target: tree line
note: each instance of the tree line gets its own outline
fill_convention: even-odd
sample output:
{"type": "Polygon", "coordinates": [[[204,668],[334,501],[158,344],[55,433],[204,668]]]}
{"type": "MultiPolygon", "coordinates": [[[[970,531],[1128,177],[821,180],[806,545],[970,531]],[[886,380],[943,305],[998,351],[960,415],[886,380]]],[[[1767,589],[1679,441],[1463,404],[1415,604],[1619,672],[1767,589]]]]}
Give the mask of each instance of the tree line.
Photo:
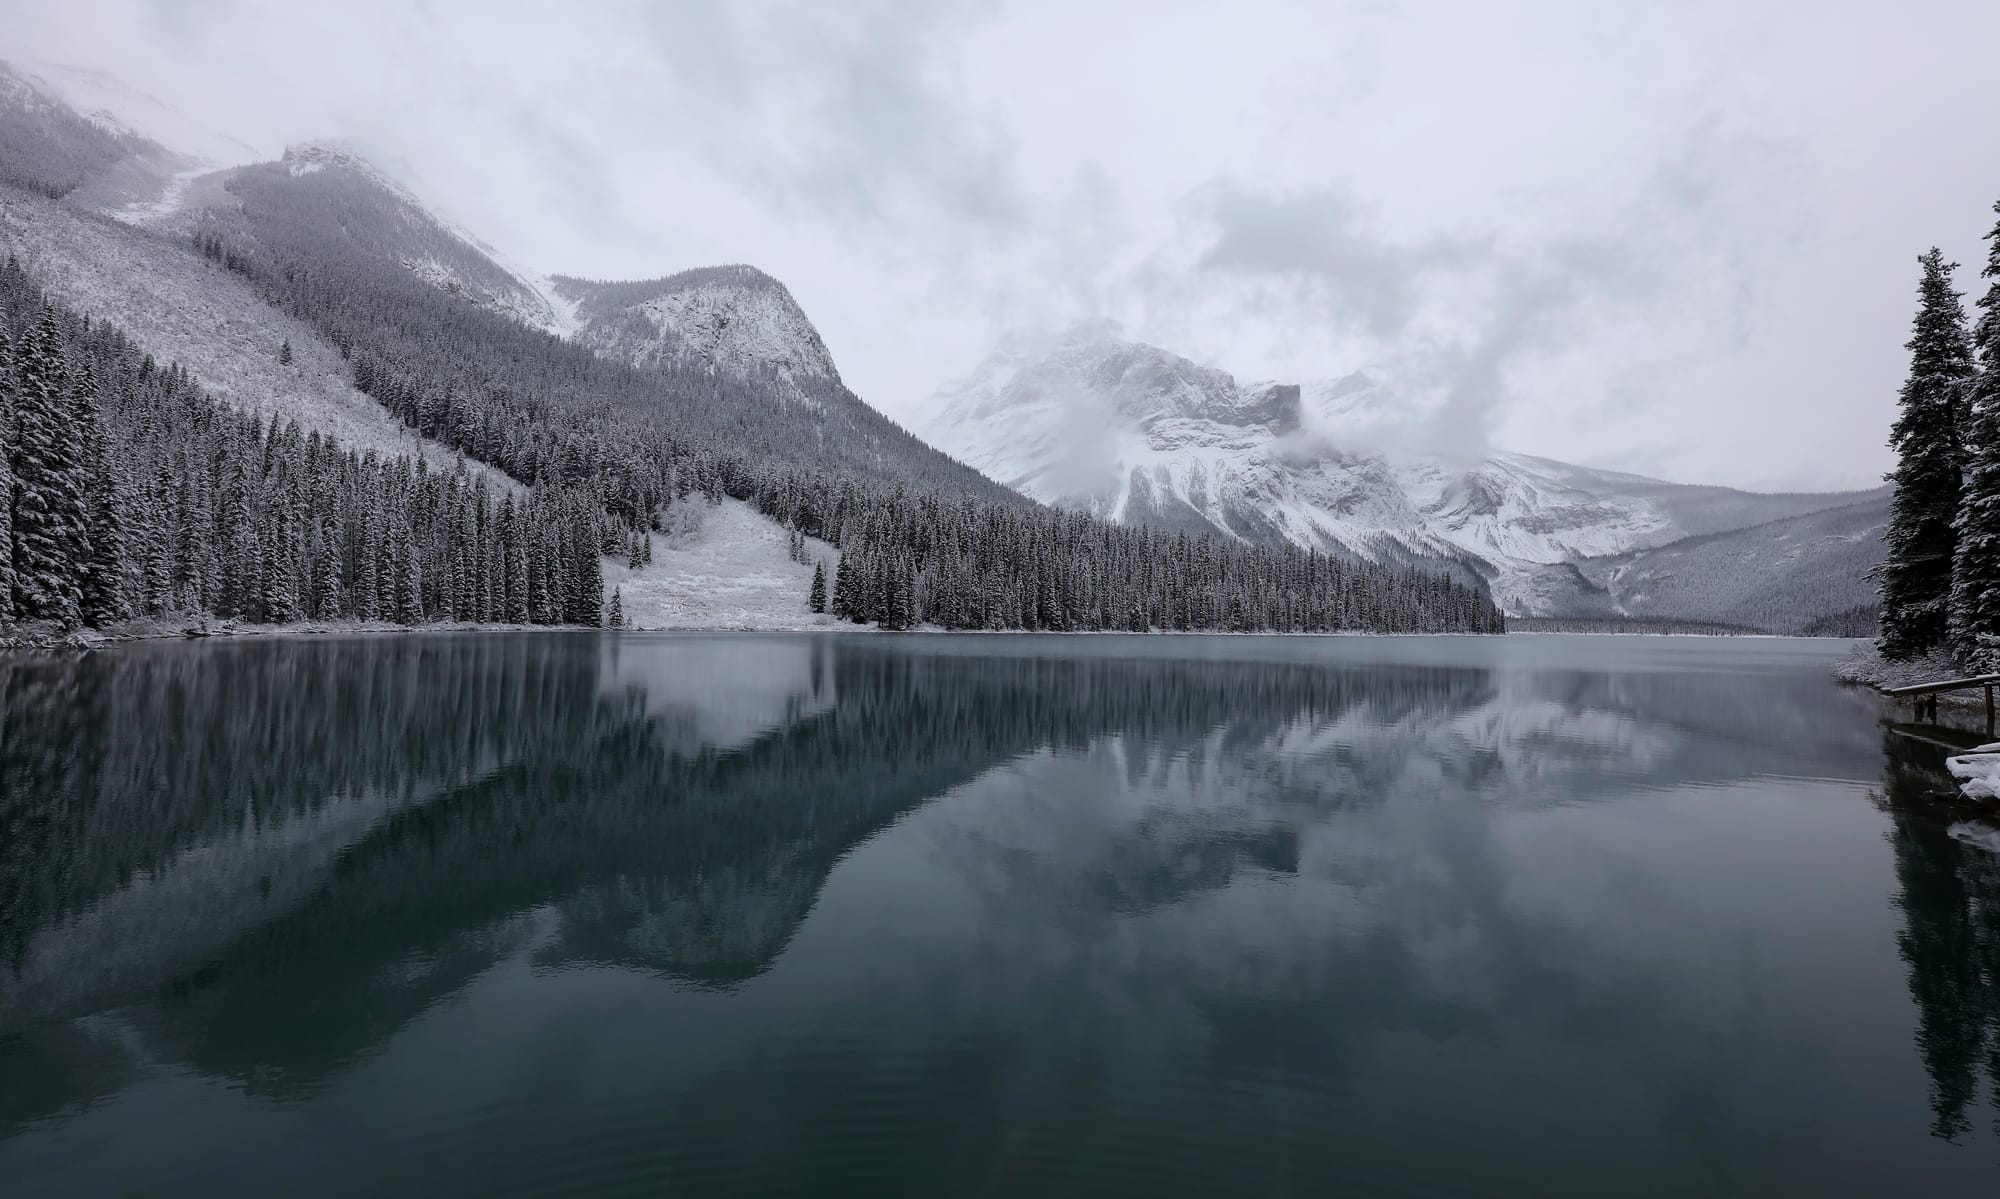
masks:
{"type": "Polygon", "coordinates": [[[1050,510],[1014,511],[925,497],[856,514],[857,526],[834,530],[844,550],[823,609],[848,620],[878,623],[892,629],[931,623],[948,629],[1111,630],[1204,630],[1314,632],[1355,629],[1383,632],[1504,631],[1499,613],[1482,594],[1443,575],[1344,560],[1291,546],[1269,547],[1111,524],[1084,514],[1050,510]]]}
{"type": "Polygon", "coordinates": [[[255,623],[354,618],[414,624],[437,620],[597,625],[604,604],[599,554],[626,546],[601,497],[579,487],[496,488],[464,467],[440,472],[416,457],[358,453],[292,422],[265,422],[217,403],[177,365],[160,366],[116,329],[52,302],[11,256],[0,270],[0,503],[0,621],[46,621],[61,628],[104,627],[132,616],[210,613],[255,623]]]}
{"type": "Polygon", "coordinates": [[[1875,574],[1881,596],[1881,653],[1891,659],[1908,659],[1943,650],[1968,669],[2000,669],[2000,223],[1985,236],[1992,243],[1982,276],[1992,281],[1977,305],[1981,315],[1971,331],[1952,275],[1956,268],[1935,247],[1920,257],[1919,301],[1910,341],[1911,369],[1903,386],[1890,442],[1898,455],[1884,561],[1875,574]]]}
{"type": "Polygon", "coordinates": [[[821,576],[829,611],[897,628],[919,622],[971,628],[1352,628],[1499,631],[1500,615],[1480,590],[1441,579],[1423,564],[1387,569],[1275,547],[1171,537],[1050,512],[940,455],[861,403],[835,380],[795,380],[805,403],[780,401],[769,378],[737,376],[669,355],[647,370],[611,361],[428,284],[344,231],[380,220],[381,197],[330,169],[300,178],[252,169],[233,179],[239,226],[211,225],[194,233],[198,251],[255,281],[270,302],[314,326],[351,362],[354,383],[419,432],[531,484],[569,487],[600,498],[625,540],[642,539],[675,502],[697,492],[743,499],[795,532],[829,541],[851,560],[845,581],[821,576]]]}

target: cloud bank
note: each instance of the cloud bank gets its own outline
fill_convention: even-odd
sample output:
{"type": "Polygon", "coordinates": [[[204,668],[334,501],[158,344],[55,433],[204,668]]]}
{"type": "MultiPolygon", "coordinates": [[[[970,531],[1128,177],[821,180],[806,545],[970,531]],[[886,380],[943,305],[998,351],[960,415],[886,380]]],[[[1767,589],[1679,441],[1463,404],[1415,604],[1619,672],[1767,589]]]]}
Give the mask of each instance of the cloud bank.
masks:
{"type": "Polygon", "coordinates": [[[937,384],[970,368],[1007,329],[1116,316],[1133,335],[1252,378],[1316,378],[1366,369],[1423,416],[1440,452],[1467,454],[1495,445],[1672,477],[1760,486],[1866,486],[1882,469],[1918,252],[1934,243],[1973,262],[2000,171],[1979,149],[2000,88],[1984,57],[2000,39],[2000,5],[1941,0],[1902,6],[1831,2],[1804,23],[1778,6],[1700,3],[1642,10],[1565,0],[1506,6],[1439,2],[1046,5],[990,0],[545,5],[518,0],[365,0],[312,8],[223,0],[1,0],[12,58],[105,69],[208,129],[273,153],[293,139],[350,139],[509,256],[539,269],[599,277],[645,277],[705,263],[748,260],[781,277],[810,312],[856,390],[895,416],[917,418],[937,384]]]}

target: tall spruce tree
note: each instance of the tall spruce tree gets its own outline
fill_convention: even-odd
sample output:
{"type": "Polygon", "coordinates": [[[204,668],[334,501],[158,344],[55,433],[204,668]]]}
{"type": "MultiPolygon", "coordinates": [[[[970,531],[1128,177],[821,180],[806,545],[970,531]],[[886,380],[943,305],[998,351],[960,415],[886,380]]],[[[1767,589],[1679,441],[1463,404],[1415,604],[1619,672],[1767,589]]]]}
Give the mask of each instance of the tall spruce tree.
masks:
{"type": "Polygon", "coordinates": [[[13,564],[17,614],[23,618],[53,621],[67,629],[80,621],[79,558],[84,539],[81,477],[83,452],[68,412],[65,391],[66,362],[60,321],[54,309],[44,306],[17,359],[18,390],[13,469],[13,564]]]}
{"type": "Polygon", "coordinates": [[[1890,444],[1899,454],[1898,465],[1889,477],[1895,486],[1884,561],[1877,571],[1882,607],[1880,648],[1885,656],[1899,659],[1922,655],[1945,640],[1964,458],[1961,413],[1972,365],[1959,293],[1951,285],[1956,264],[1946,263],[1937,248],[1920,257],[1919,305],[1910,342],[1911,369],[1900,395],[1901,412],[1892,430],[1890,444]]]}
{"type": "MultiPolygon", "coordinates": [[[[1992,281],[1976,305],[1981,311],[1974,333],[1975,373],[1969,385],[1964,441],[1966,466],[1956,526],[1957,539],[1950,597],[1949,628],[1953,650],[1963,666],[1974,669],[2000,668],[2000,662],[1989,661],[1981,638],[2000,638],[2000,222],[1988,233],[1989,255],[1981,276],[1992,281]]],[[[2000,201],[1993,208],[2000,214],[2000,201]]]]}
{"type": "Polygon", "coordinates": [[[610,629],[623,629],[625,625],[625,619],[622,601],[622,589],[614,587],[605,624],[610,629]]]}
{"type": "Polygon", "coordinates": [[[12,464],[15,439],[18,385],[15,369],[14,338],[4,313],[0,313],[0,625],[14,620],[13,522],[12,518],[14,489],[12,464]]]}
{"type": "Polygon", "coordinates": [[[825,570],[822,563],[815,563],[814,571],[809,594],[809,609],[815,613],[824,613],[827,608],[827,596],[825,570]]]}
{"type": "Polygon", "coordinates": [[[118,498],[119,487],[118,472],[102,423],[99,381],[95,370],[86,358],[73,373],[70,414],[77,429],[83,455],[80,470],[84,504],[81,514],[83,529],[79,566],[79,605],[83,622],[100,629],[124,618],[128,613],[124,590],[124,536],[118,498]]]}

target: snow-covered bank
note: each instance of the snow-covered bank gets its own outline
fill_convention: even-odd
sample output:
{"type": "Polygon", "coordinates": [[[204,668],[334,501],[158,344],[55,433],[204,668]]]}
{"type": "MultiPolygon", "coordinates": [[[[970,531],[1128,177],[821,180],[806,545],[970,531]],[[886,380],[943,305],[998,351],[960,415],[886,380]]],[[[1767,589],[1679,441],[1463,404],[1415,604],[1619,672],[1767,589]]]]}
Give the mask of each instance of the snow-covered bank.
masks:
{"type": "Polygon", "coordinates": [[[2000,742],[1981,745],[1963,754],[1947,758],[1946,769],[1960,781],[1960,790],[1967,798],[1991,804],[2000,802],[2000,742]]]}
{"type": "MultiPolygon", "coordinates": [[[[1904,660],[1889,660],[1880,654],[1874,641],[1864,640],[1857,643],[1834,667],[1835,677],[1842,681],[1883,689],[1914,685],[1961,676],[1966,672],[1941,648],[1926,656],[1904,660]]],[[[1946,703],[1967,702],[1966,697],[1946,694],[1942,697],[1946,703]]]]}
{"type": "Polygon", "coordinates": [[[791,558],[788,530],[741,500],[725,499],[716,505],[676,506],[684,528],[652,535],[653,562],[636,569],[620,558],[603,560],[605,596],[618,592],[628,629],[748,630],[775,631],[855,627],[810,610],[809,599],[814,563],[824,563],[829,589],[840,552],[826,542],[806,537],[806,563],[791,558]]]}

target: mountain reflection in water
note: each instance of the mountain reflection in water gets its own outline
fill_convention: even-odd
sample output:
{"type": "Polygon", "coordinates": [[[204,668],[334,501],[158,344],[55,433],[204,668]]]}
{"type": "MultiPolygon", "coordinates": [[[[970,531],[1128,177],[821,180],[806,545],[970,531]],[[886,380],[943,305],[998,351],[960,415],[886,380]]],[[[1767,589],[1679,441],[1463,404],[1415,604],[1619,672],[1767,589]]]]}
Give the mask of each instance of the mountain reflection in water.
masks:
{"type": "Polygon", "coordinates": [[[713,1190],[1206,1193],[1364,1186],[1384,1192],[1718,1193],[1762,1187],[1832,1194],[1989,1175],[1994,1156],[1937,1155],[1991,1116],[1996,1034],[1993,863],[1902,801],[1873,700],[1827,683],[1827,651],[1805,643],[1655,639],[594,636],[551,634],[245,641],[0,660],[0,1169],[50,1193],[154,1188],[168,1193],[713,1190]],[[87,1150],[107,1134],[158,1150],[152,1175],[87,1150]],[[255,1147],[227,1130],[262,1118],[255,1147]]]}

